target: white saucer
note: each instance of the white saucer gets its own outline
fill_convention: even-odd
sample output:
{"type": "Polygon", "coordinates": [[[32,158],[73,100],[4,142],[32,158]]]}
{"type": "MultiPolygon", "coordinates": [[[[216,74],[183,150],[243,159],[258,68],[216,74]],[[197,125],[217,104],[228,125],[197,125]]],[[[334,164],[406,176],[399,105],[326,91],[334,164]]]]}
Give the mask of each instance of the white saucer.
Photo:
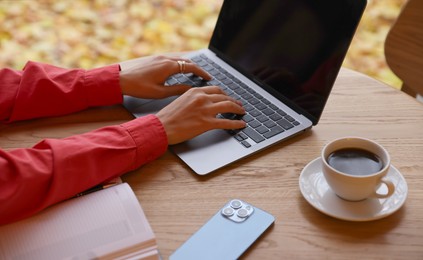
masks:
{"type": "MultiPolygon", "coordinates": [[[[316,158],[305,167],[301,173],[299,180],[299,184],[301,192],[305,199],[315,208],[323,213],[338,219],[353,221],[369,221],[379,219],[387,216],[397,211],[404,203],[406,199],[408,191],[407,183],[402,175],[393,165],[387,174],[387,178],[393,182],[396,187],[394,194],[388,198],[382,199],[373,198],[357,202],[352,202],[341,199],[330,189],[325,179],[321,170],[321,158],[316,158]]],[[[383,184],[378,192],[382,193],[386,192],[386,188],[383,184]]]]}

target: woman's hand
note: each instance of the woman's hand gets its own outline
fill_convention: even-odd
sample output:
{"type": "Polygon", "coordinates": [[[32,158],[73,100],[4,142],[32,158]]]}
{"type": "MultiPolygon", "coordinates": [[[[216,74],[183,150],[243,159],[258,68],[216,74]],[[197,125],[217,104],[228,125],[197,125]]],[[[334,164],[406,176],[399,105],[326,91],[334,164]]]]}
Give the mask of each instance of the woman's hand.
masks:
{"type": "Polygon", "coordinates": [[[241,120],[235,120],[216,118],[216,115],[222,113],[231,113],[243,115],[245,111],[240,102],[228,96],[217,86],[206,86],[208,87],[193,88],[189,90],[170,104],[157,113],[157,116],[164,126],[168,139],[168,144],[176,144],[185,141],[212,129],[237,129],[246,127],[246,123],[241,120]]]}
{"type": "Polygon", "coordinates": [[[192,73],[206,80],[210,80],[211,76],[195,64],[190,61],[190,60],[178,57],[157,56],[153,56],[142,59],[135,65],[120,72],[120,84],[123,94],[140,98],[153,99],[165,98],[170,96],[181,95],[192,87],[185,85],[164,86],[165,82],[170,76],[181,72],[178,61],[185,61],[184,73],[192,73]]]}

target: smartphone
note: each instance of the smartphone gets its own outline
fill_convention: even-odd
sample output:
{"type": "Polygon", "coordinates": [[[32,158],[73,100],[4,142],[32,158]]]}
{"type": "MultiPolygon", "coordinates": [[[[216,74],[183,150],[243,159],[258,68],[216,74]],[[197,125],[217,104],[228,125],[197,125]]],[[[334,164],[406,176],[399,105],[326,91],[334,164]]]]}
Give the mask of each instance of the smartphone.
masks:
{"type": "Polygon", "coordinates": [[[233,199],[227,203],[204,225],[195,233],[170,256],[170,260],[205,259],[237,259],[243,254],[250,245],[252,245],[261,234],[274,223],[275,219],[272,215],[244,201],[237,199],[233,199]]]}

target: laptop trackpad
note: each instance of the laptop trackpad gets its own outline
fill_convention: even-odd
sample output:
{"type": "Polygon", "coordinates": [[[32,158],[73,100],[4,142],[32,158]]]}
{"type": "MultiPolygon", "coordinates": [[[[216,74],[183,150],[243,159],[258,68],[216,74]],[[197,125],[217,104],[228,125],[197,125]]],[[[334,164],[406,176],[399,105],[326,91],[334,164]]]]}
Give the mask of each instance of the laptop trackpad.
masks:
{"type": "Polygon", "coordinates": [[[212,130],[183,143],[169,147],[179,157],[198,174],[203,175],[208,173],[216,169],[224,166],[243,157],[251,152],[250,150],[244,147],[229,134],[225,130],[212,130]]]}

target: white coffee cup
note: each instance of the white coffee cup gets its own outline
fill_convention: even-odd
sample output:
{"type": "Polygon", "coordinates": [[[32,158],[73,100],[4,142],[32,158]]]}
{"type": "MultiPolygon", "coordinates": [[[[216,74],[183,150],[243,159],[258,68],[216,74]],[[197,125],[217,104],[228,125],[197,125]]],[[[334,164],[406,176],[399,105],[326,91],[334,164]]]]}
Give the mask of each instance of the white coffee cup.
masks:
{"type": "Polygon", "coordinates": [[[340,198],[351,201],[358,201],[370,198],[386,198],[392,195],[395,190],[395,186],[386,176],[390,168],[390,157],[386,149],[377,143],[368,139],[356,137],[345,137],[332,141],[323,147],[321,154],[322,164],[322,170],[325,178],[329,186],[340,198]],[[378,193],[379,186],[384,184],[388,190],[385,194],[378,193]]]}

